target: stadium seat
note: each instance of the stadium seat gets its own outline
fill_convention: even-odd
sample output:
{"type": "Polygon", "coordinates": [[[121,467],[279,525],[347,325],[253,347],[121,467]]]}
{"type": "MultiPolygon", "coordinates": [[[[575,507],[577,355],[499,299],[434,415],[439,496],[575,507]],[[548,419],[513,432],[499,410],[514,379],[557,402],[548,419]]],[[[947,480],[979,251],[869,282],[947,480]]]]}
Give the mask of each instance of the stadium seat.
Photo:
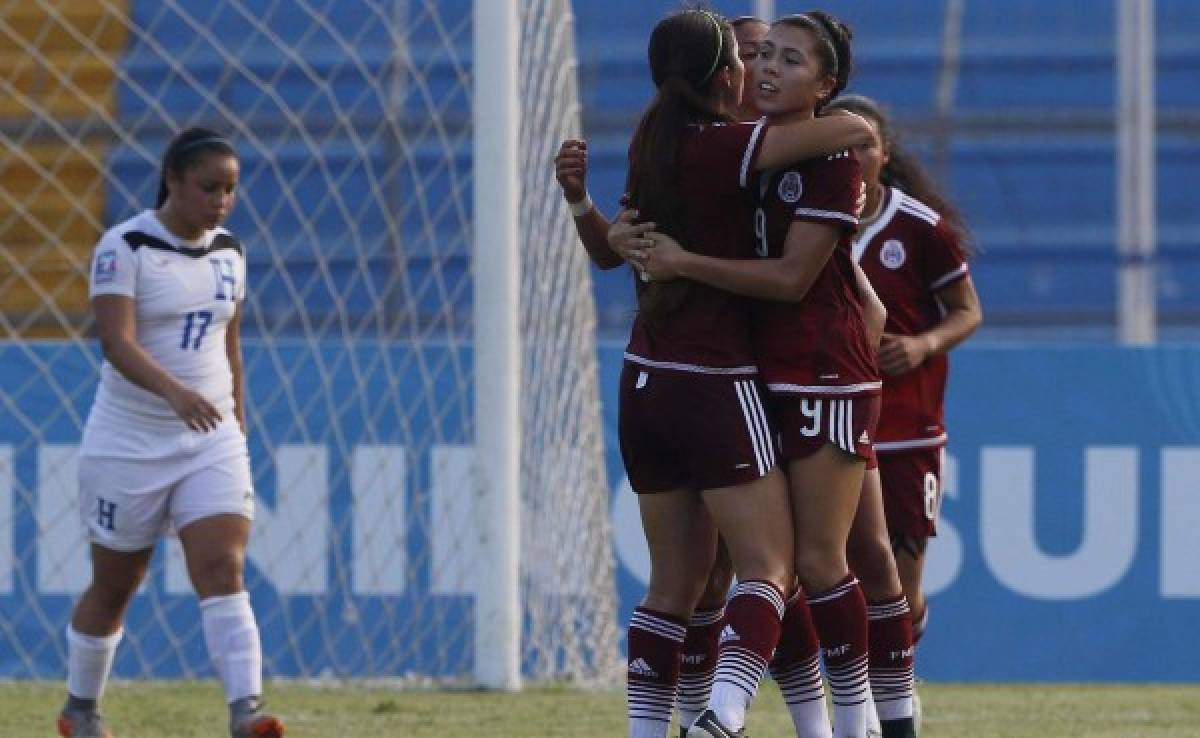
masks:
{"type": "MultiPolygon", "coordinates": [[[[470,309],[465,257],[469,247],[459,234],[470,204],[469,105],[467,94],[471,0],[440,1],[436,24],[420,3],[409,3],[405,42],[398,47],[371,19],[379,4],[352,0],[323,28],[269,0],[252,0],[236,18],[229,6],[182,15],[176,7],[142,0],[133,3],[136,32],[121,65],[129,77],[116,91],[120,117],[218,118],[222,108],[238,111],[257,140],[243,150],[243,201],[229,224],[246,239],[259,310],[291,310],[297,285],[307,285],[314,309],[343,300],[357,312],[384,298],[421,323],[447,299],[456,311],[470,309]],[[273,36],[303,43],[304,54],[289,59],[269,52],[273,36]],[[271,237],[286,263],[269,263],[255,241],[271,237]],[[398,104],[403,137],[380,123],[385,110],[398,104]],[[394,80],[393,100],[380,99],[371,85],[381,79],[394,80]],[[222,44],[240,53],[221,56],[206,28],[220,28],[222,44]],[[398,157],[394,141],[418,141],[414,150],[398,157]],[[430,266],[437,258],[445,272],[439,282],[430,266]],[[424,113],[432,104],[440,113],[438,121],[424,113]],[[358,275],[366,261],[373,275],[358,275]]],[[[938,169],[976,236],[975,274],[992,317],[1019,321],[1040,313],[1089,319],[1115,310],[1115,153],[1111,133],[1093,126],[1003,132],[986,122],[1038,109],[1065,119],[1109,121],[1113,102],[1113,6],[1017,0],[964,4],[960,56],[948,124],[955,133],[945,152],[930,151],[928,132],[908,129],[912,145],[938,169]]],[[[601,209],[611,214],[624,185],[627,142],[638,115],[653,93],[645,71],[645,40],[663,8],[640,0],[574,3],[581,95],[591,156],[590,187],[601,209]]],[[[937,110],[946,4],[929,3],[916,13],[910,3],[845,0],[827,6],[855,29],[857,72],[852,89],[887,102],[901,122],[925,119],[937,110]]],[[[1161,286],[1164,309],[1200,311],[1200,288],[1194,287],[1200,261],[1190,257],[1200,225],[1185,177],[1200,165],[1200,151],[1180,134],[1160,140],[1159,174],[1161,286]]],[[[1192,41],[1200,31],[1200,5],[1183,0],[1159,0],[1158,99],[1163,112],[1200,105],[1200,52],[1192,41]]],[[[120,145],[110,155],[114,177],[105,218],[111,223],[154,195],[155,170],[139,153],[120,145]]],[[[600,331],[623,332],[635,307],[627,275],[621,270],[594,274],[600,331]]],[[[157,142],[138,142],[143,152],[157,142]]],[[[446,325],[467,319],[453,314],[446,325]]]]}

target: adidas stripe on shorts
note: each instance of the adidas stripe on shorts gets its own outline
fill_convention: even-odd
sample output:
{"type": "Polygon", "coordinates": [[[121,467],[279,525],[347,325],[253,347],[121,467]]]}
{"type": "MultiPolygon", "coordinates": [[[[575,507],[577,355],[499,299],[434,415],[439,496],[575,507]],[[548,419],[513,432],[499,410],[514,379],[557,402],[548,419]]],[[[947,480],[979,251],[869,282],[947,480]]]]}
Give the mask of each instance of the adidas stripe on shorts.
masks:
{"type": "Polygon", "coordinates": [[[875,468],[874,434],[879,420],[881,397],[877,395],[842,397],[831,395],[776,393],[771,396],[772,419],[778,429],[780,454],[783,459],[789,460],[806,458],[828,443],[864,460],[868,469],[875,468]]]}
{"type": "Polygon", "coordinates": [[[715,489],[748,483],[766,475],[777,464],[773,436],[762,400],[763,391],[753,374],[712,374],[667,370],[653,371],[627,361],[620,379],[618,432],[622,457],[633,492],[640,494],[663,492],[684,488],[695,490],[715,489]]]}

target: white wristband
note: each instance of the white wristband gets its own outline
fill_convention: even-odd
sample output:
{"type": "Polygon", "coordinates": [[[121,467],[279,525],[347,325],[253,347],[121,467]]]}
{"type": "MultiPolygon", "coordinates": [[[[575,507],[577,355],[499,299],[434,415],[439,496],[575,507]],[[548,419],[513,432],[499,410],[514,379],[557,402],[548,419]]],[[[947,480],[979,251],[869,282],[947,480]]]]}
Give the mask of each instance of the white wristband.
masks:
{"type": "Polygon", "coordinates": [[[573,217],[581,217],[587,215],[595,207],[589,193],[585,193],[584,198],[578,202],[572,203],[568,202],[569,209],[573,217]]]}

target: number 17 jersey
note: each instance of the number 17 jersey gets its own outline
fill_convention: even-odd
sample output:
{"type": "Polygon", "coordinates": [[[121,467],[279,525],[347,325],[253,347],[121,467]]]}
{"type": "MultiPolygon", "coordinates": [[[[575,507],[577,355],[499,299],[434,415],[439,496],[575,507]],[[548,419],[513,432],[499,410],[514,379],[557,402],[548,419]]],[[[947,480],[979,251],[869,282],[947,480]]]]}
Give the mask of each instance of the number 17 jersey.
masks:
{"type": "MultiPolygon", "coordinates": [[[[186,386],[202,394],[226,419],[234,414],[233,379],[226,348],[226,329],[245,293],[245,261],[241,243],[222,227],[206,232],[198,241],[185,241],[170,233],[150,209],[104,232],[95,249],[91,266],[89,296],[116,295],[132,298],[135,304],[137,342],[160,366],[186,386]]],[[[121,423],[141,422],[183,425],[165,399],[133,384],[105,359],[90,421],[100,419],[121,423]]]]}

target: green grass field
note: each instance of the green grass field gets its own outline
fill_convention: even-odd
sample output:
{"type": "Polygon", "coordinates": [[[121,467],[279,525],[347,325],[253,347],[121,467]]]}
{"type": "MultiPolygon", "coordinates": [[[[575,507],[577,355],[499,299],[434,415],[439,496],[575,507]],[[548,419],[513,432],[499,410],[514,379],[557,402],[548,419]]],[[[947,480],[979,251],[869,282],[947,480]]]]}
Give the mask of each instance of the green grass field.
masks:
{"type": "MultiPolygon", "coordinates": [[[[357,738],[364,735],[403,738],[461,738],[548,736],[568,738],[620,738],[626,734],[622,694],[540,688],[517,694],[404,691],[371,686],[306,686],[288,683],[268,685],[269,706],[287,719],[290,738],[357,738]]],[[[1200,686],[964,685],[923,684],[921,693],[926,712],[924,738],[1163,738],[1200,737],[1200,686]]],[[[117,738],[222,738],[225,734],[225,715],[218,687],[213,682],[191,683],[118,683],[109,688],[104,708],[117,738]]],[[[61,684],[14,682],[0,685],[0,735],[4,738],[44,738],[54,735],[54,717],[63,697],[61,684]]],[[[768,684],[752,711],[747,729],[752,738],[788,738],[794,734],[777,692],[768,684]]]]}

